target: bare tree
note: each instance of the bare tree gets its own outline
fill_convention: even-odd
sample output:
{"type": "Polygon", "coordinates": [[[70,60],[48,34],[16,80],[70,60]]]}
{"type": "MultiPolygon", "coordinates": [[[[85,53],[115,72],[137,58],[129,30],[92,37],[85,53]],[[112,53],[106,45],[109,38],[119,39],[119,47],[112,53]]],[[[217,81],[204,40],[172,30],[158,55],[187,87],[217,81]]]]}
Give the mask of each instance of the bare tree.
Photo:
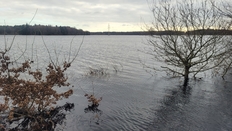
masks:
{"type": "MultiPolygon", "coordinates": [[[[231,3],[227,2],[220,1],[221,5],[220,7],[220,4],[213,1],[211,1],[212,5],[216,8],[219,13],[220,14],[226,18],[228,19],[228,24],[232,25],[232,7],[231,3]]],[[[231,40],[232,36],[231,36],[229,37],[228,38],[228,43],[227,41],[228,46],[227,50],[229,51],[227,59],[223,62],[223,79],[225,75],[231,68],[232,66],[232,42],[231,40]]]]}
{"type": "Polygon", "coordinates": [[[219,12],[221,14],[229,18],[232,18],[232,7],[231,3],[227,2],[220,1],[221,4],[222,2],[221,6],[218,6],[218,3],[215,3],[215,1],[211,1],[211,3],[219,12]]]}
{"type": "Polygon", "coordinates": [[[149,41],[149,45],[151,45],[152,50],[151,54],[160,62],[166,63],[159,69],[166,72],[171,73],[175,76],[184,76],[184,86],[187,86],[189,74],[193,74],[194,78],[199,72],[203,72],[220,66],[224,61],[227,56],[225,56],[228,50],[226,50],[228,45],[225,40],[226,36],[223,35],[223,31],[228,29],[230,25],[228,23],[221,15],[220,16],[213,5],[207,0],[201,2],[192,0],[178,1],[174,2],[170,0],[161,1],[152,5],[152,11],[154,19],[152,23],[152,27],[147,28],[151,31],[165,32],[161,35],[153,35],[149,41]]]}

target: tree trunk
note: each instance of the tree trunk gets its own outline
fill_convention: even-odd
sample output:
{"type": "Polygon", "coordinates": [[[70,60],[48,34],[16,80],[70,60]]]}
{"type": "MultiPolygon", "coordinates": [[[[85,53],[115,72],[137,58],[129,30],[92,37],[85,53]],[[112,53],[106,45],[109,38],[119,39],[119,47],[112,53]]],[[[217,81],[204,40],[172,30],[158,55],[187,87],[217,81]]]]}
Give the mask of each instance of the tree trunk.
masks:
{"type": "Polygon", "coordinates": [[[184,84],[183,85],[184,89],[187,87],[189,78],[189,69],[191,69],[187,66],[185,66],[185,70],[184,79],[184,84]]]}

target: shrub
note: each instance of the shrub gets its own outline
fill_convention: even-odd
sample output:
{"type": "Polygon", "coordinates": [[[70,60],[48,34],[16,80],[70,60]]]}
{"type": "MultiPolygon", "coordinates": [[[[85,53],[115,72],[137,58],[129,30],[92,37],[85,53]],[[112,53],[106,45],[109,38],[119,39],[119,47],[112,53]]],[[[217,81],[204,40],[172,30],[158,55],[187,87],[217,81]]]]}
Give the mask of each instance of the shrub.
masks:
{"type": "Polygon", "coordinates": [[[0,129],[3,130],[9,129],[11,127],[6,127],[7,123],[11,124],[15,121],[19,121],[19,125],[10,130],[54,130],[57,123],[61,122],[65,116],[64,114],[60,113],[60,109],[67,109],[67,107],[73,108],[75,106],[70,103],[59,107],[55,107],[56,102],[61,99],[66,98],[73,94],[73,90],[71,89],[61,93],[59,93],[54,89],[57,87],[67,87],[71,85],[67,82],[68,78],[65,73],[70,66],[72,62],[64,61],[62,65],[56,65],[51,61],[45,68],[45,72],[40,71],[42,70],[32,68],[33,64],[33,61],[27,60],[20,64],[18,62],[11,60],[9,55],[10,48],[0,52],[0,81],[1,85],[0,88],[0,95],[5,99],[0,105],[0,114],[1,112],[0,121],[0,129]],[[23,77],[26,75],[28,77],[23,77]]]}

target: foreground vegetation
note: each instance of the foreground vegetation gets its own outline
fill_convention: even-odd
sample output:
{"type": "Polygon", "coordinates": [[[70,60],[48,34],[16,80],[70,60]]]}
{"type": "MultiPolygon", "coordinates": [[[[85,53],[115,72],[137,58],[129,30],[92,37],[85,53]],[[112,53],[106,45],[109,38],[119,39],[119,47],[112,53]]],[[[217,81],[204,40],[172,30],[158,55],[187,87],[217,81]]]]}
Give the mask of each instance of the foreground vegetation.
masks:
{"type": "MultiPolygon", "coordinates": [[[[83,40],[80,44],[78,50],[72,51],[72,44],[70,44],[68,56],[63,56],[66,58],[63,62],[57,54],[51,54],[44,41],[44,45],[47,50],[48,59],[48,63],[44,63],[45,65],[41,67],[38,67],[38,60],[28,59],[26,55],[26,49],[19,55],[12,50],[15,41],[14,41],[17,36],[13,36],[12,41],[5,40],[5,44],[3,49],[0,49],[0,84],[1,82],[0,91],[0,131],[6,131],[10,130],[15,131],[32,131],[30,130],[37,131],[46,130],[50,131],[55,130],[58,124],[62,124],[65,119],[66,113],[75,107],[74,103],[67,103],[63,105],[57,105],[57,102],[63,99],[68,99],[73,93],[73,87],[68,81],[68,74],[66,74],[67,70],[69,69],[76,58],[77,57],[83,43],[83,40]],[[63,88],[61,92],[58,88],[63,88]]],[[[85,111],[86,112],[101,112],[98,109],[99,104],[103,97],[96,98],[94,94],[87,94],[83,89],[83,97],[86,97],[89,104],[85,111]]]]}
{"type": "MultiPolygon", "coordinates": [[[[3,96],[4,102],[0,104],[0,114],[6,114],[6,118],[0,118],[6,122],[11,123],[15,121],[21,121],[17,126],[12,129],[17,130],[50,130],[55,128],[57,122],[63,119],[56,120],[56,116],[58,115],[60,108],[64,108],[66,109],[71,106],[73,106],[72,104],[61,107],[55,108],[54,106],[58,100],[69,97],[73,92],[72,88],[67,90],[67,91],[60,93],[57,92],[55,88],[60,87],[70,86],[66,79],[68,79],[64,73],[71,66],[71,62],[64,61],[62,65],[55,65],[52,60],[45,69],[46,69],[46,72],[42,72],[42,71],[33,67],[33,61],[26,60],[21,63],[11,59],[9,52],[12,46],[13,42],[12,44],[4,49],[0,51],[0,62],[1,60],[0,69],[0,80],[1,86],[0,95],[3,96]]],[[[10,128],[5,126],[8,124],[4,123],[0,123],[2,129],[7,130],[10,128]]]]}

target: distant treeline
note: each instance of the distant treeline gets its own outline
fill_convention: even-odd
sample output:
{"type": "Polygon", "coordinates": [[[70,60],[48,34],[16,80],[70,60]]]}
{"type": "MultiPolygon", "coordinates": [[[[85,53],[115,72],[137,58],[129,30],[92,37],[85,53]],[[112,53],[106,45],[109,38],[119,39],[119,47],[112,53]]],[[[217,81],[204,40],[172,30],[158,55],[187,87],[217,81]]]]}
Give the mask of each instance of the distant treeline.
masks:
{"type": "Polygon", "coordinates": [[[152,33],[145,31],[136,31],[132,32],[90,32],[90,35],[149,35],[152,33]]]}
{"type": "Polygon", "coordinates": [[[189,35],[198,34],[203,35],[201,34],[206,35],[232,35],[232,30],[220,30],[208,29],[202,30],[204,29],[201,30],[189,31],[184,34],[191,34],[189,35]]]}
{"type": "Polygon", "coordinates": [[[67,26],[59,26],[41,25],[30,25],[26,24],[24,25],[6,26],[0,26],[0,35],[88,35],[91,33],[87,31],[85,31],[81,30],[83,29],[78,29],[67,26]]]}
{"type": "Polygon", "coordinates": [[[185,32],[179,31],[144,31],[128,32],[90,32],[90,35],[203,35],[201,34],[206,35],[232,35],[232,30],[219,30],[208,29],[204,30],[198,30],[185,32]]]}
{"type": "Polygon", "coordinates": [[[25,25],[5,26],[0,26],[0,35],[199,35],[203,34],[206,35],[232,35],[232,30],[222,30],[206,29],[190,31],[186,32],[178,31],[142,31],[122,32],[94,32],[84,31],[81,29],[77,29],[73,27],[65,26],[61,26],[41,25],[33,25],[25,24],[25,25]]]}

